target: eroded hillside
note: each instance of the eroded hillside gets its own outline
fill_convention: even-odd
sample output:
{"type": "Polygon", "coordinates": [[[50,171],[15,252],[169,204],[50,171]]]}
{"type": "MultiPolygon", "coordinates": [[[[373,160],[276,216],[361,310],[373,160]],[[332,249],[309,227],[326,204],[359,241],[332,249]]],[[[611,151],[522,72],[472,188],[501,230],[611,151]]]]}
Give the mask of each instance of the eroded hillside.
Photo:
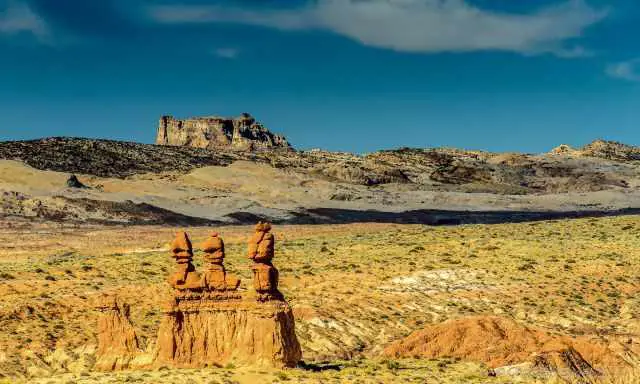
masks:
{"type": "Polygon", "coordinates": [[[591,144],[588,151],[565,150],[542,155],[498,154],[448,149],[399,149],[360,155],[312,150],[232,151],[70,138],[52,138],[32,141],[0,143],[0,193],[4,194],[0,215],[31,220],[84,223],[174,224],[249,223],[261,218],[280,223],[330,223],[370,221],[437,224],[497,222],[553,218],[559,213],[569,217],[615,212],[640,206],[640,163],[634,159],[633,148],[602,142],[591,144]],[[75,173],[81,185],[66,182],[75,173]]]}

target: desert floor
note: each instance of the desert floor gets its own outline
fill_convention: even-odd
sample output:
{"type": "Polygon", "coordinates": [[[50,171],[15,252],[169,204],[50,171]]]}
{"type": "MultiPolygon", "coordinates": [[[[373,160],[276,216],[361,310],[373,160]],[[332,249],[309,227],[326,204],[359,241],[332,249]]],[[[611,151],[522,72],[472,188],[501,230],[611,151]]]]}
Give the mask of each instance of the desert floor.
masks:
{"type": "MultiPolygon", "coordinates": [[[[307,367],[282,371],[261,370],[229,366],[199,370],[169,370],[109,373],[91,372],[97,313],[92,306],[93,298],[104,292],[115,292],[131,305],[131,317],[144,347],[154,341],[160,319],[160,303],[170,294],[165,279],[174,266],[167,247],[178,228],[151,226],[130,227],[70,226],[11,221],[0,222],[0,383],[4,374],[7,382],[25,381],[51,383],[118,382],[250,383],[291,382],[331,383],[336,382],[500,383],[537,382],[523,377],[488,377],[486,364],[462,359],[388,359],[380,356],[386,346],[429,324],[471,315],[499,315],[556,334],[592,339],[607,345],[612,354],[625,354],[628,364],[622,367],[607,356],[586,356],[600,369],[622,376],[640,354],[640,222],[638,216],[506,224],[431,227],[419,225],[367,224],[300,226],[276,226],[276,266],[280,271],[280,288],[295,309],[297,331],[307,367]]],[[[185,228],[197,247],[213,229],[221,234],[227,245],[226,269],[242,279],[242,288],[250,285],[249,261],[245,257],[246,240],[253,230],[248,226],[185,228]]],[[[201,252],[194,257],[198,266],[201,262],[201,252]]]]}

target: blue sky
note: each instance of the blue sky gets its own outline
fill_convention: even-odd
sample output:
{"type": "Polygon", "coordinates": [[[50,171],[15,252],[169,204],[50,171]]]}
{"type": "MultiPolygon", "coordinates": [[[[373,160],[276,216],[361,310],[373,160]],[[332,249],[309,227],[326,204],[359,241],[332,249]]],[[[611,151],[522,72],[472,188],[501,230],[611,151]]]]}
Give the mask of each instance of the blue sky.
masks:
{"type": "Polygon", "coordinates": [[[84,136],[152,142],[159,115],[171,114],[177,117],[214,114],[231,115],[250,112],[274,131],[284,133],[296,147],[365,152],[386,148],[447,146],[498,151],[543,152],[563,142],[577,147],[599,137],[640,145],[640,9],[635,0],[551,0],[529,1],[499,0],[255,0],[249,1],[155,0],[0,0],[0,141],[48,136],[84,136]]]}

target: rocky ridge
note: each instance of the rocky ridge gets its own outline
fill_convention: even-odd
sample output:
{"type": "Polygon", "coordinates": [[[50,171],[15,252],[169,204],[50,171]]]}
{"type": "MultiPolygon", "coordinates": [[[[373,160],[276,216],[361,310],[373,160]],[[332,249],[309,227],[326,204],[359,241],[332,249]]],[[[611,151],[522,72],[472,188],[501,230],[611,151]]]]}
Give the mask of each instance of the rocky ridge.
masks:
{"type": "Polygon", "coordinates": [[[615,142],[595,141],[578,151],[566,146],[557,147],[550,154],[536,155],[512,153],[495,153],[442,148],[424,149],[402,148],[394,150],[384,150],[364,155],[316,150],[306,151],[265,151],[257,152],[191,147],[187,145],[166,146],[114,141],[76,138],[48,138],[28,141],[0,142],[0,159],[17,160],[39,169],[107,177],[125,178],[137,174],[171,172],[186,173],[197,168],[209,166],[227,166],[240,160],[270,165],[274,168],[301,173],[334,181],[369,186],[388,184],[411,184],[434,190],[507,194],[552,193],[575,191],[584,192],[627,187],[629,179],[639,174],[635,166],[640,160],[640,149],[615,142]]]}
{"type": "Polygon", "coordinates": [[[633,146],[613,141],[608,141],[599,139],[590,143],[579,149],[575,149],[565,144],[559,146],[550,151],[550,154],[555,155],[566,155],[580,157],[588,157],[597,158],[621,162],[632,161],[640,161],[640,147],[633,146]]]}
{"type": "Polygon", "coordinates": [[[198,148],[173,146],[158,146],[131,142],[63,137],[53,137],[34,140],[0,142],[0,159],[20,161],[36,169],[109,177],[124,178],[135,174],[152,173],[158,173],[168,171],[186,172],[199,167],[228,165],[238,158],[232,154],[220,153],[198,148]]]}
{"type": "Polygon", "coordinates": [[[49,138],[39,140],[0,143],[0,192],[3,196],[0,215],[31,220],[83,223],[206,225],[222,222],[241,223],[269,220],[278,223],[346,222],[380,220],[390,222],[459,223],[461,218],[475,222],[502,222],[508,217],[513,218],[526,211],[538,218],[550,218],[548,211],[575,212],[626,212],[640,200],[640,161],[634,159],[634,147],[595,141],[578,155],[565,146],[551,154],[494,153],[443,148],[385,150],[363,155],[318,150],[302,151],[274,150],[249,151],[157,145],[77,138],[49,138]],[[502,211],[489,219],[482,212],[502,211]],[[480,216],[469,215],[469,210],[476,211],[480,216]]]}

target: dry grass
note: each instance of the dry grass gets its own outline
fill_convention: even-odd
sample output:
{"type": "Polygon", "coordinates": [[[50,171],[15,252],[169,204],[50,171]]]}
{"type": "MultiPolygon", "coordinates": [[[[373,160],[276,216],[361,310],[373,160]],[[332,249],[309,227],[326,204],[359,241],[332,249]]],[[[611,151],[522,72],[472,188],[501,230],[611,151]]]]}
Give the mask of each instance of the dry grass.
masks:
{"type": "Polygon", "coordinates": [[[633,384],[640,383],[640,369],[636,368],[634,369],[630,369],[623,372],[617,374],[613,374],[609,375],[602,379],[595,381],[595,384],[633,384]]]}
{"type": "MultiPolygon", "coordinates": [[[[596,339],[607,344],[616,353],[625,353],[631,362],[640,354],[638,291],[640,287],[640,225],[637,217],[625,217],[514,224],[437,227],[366,224],[331,226],[276,226],[277,252],[275,262],[281,273],[281,288],[296,310],[297,330],[307,363],[348,360],[342,370],[317,372],[299,369],[289,371],[264,373],[265,381],[352,382],[398,382],[431,378],[425,382],[536,382],[523,379],[486,378],[486,368],[477,363],[457,361],[419,361],[384,362],[377,359],[382,348],[424,325],[471,314],[488,314],[506,316],[556,334],[596,339]]],[[[10,226],[5,222],[1,226],[0,275],[0,373],[22,376],[60,374],[55,380],[120,382],[126,380],[154,382],[163,374],[170,383],[172,377],[214,378],[220,382],[241,382],[253,374],[246,370],[138,372],[105,375],[90,372],[91,345],[95,343],[94,327],[96,314],[91,307],[91,299],[103,291],[114,291],[133,304],[132,317],[144,345],[154,340],[160,317],[157,304],[168,293],[164,279],[173,266],[166,247],[175,229],[159,227],[63,228],[52,226],[10,226]],[[71,356],[65,364],[51,357],[54,350],[71,356]],[[75,373],[62,375],[70,367],[75,373]]],[[[241,278],[245,287],[250,278],[243,240],[252,232],[249,227],[216,227],[227,243],[227,268],[241,278]]],[[[617,369],[603,356],[585,356],[602,369],[617,369]]],[[[205,238],[209,228],[188,229],[196,245],[205,238]]]]}
{"type": "Polygon", "coordinates": [[[610,371],[599,378],[579,379],[569,381],[558,378],[554,378],[548,381],[546,384],[635,384],[640,383],[640,368],[635,367],[614,372],[610,371]]]}

